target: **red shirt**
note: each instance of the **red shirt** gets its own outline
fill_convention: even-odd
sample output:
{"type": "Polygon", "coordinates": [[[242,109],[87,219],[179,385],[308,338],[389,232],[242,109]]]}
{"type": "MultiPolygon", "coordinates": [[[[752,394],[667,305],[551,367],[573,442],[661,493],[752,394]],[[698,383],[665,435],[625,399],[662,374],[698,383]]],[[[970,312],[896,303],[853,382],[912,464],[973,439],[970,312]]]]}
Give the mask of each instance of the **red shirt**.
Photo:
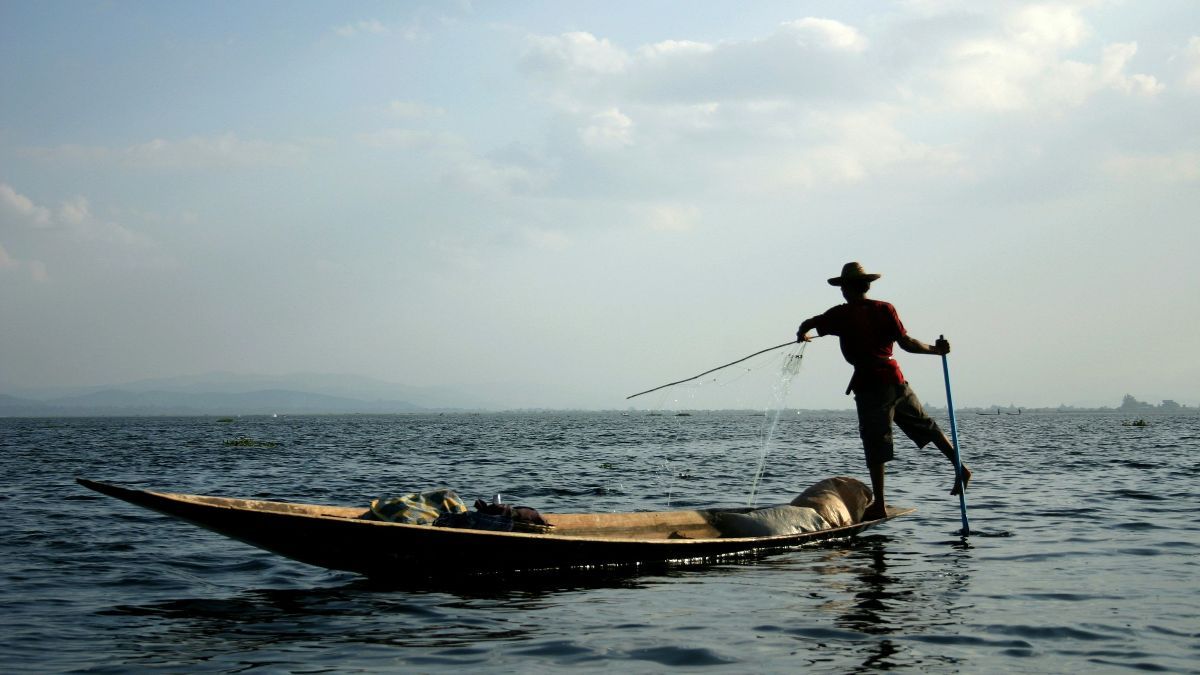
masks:
{"type": "Polygon", "coordinates": [[[862,384],[900,384],[905,381],[899,365],[893,358],[893,343],[907,333],[893,305],[882,301],[865,299],[860,302],[841,304],[810,320],[820,335],[835,335],[839,337],[841,351],[846,361],[854,366],[855,372],[846,393],[862,384]]]}

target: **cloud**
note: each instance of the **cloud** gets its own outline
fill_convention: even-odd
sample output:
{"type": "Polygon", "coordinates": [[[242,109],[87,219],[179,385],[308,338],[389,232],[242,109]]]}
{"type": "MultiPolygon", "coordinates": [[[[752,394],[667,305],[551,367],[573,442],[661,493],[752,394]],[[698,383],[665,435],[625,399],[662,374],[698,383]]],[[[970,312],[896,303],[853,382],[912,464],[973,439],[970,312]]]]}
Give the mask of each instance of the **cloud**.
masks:
{"type": "Polygon", "coordinates": [[[333,29],[336,34],[341,37],[348,38],[360,35],[387,35],[391,33],[391,29],[381,22],[375,19],[365,19],[338,26],[333,29]]]}
{"type": "Polygon", "coordinates": [[[148,249],[155,248],[154,244],[144,236],[133,231],[120,224],[102,219],[92,214],[88,200],[80,195],[63,202],[59,208],[56,220],[61,229],[78,241],[86,243],[97,242],[106,242],[133,249],[148,249]]]}
{"type": "Polygon", "coordinates": [[[63,145],[52,148],[29,148],[24,153],[44,161],[86,166],[117,166],[141,169],[219,169],[258,166],[279,167],[297,166],[307,161],[309,153],[305,146],[293,143],[275,143],[257,140],[243,140],[232,133],[214,137],[194,137],[178,140],[157,139],[125,147],[63,145]]]}
{"type": "Polygon", "coordinates": [[[18,267],[28,269],[35,280],[48,279],[46,264],[39,259],[82,256],[89,257],[106,257],[123,261],[125,265],[135,267],[159,267],[172,265],[173,261],[150,239],[120,224],[94,215],[89,202],[84,196],[76,196],[66,200],[56,209],[38,205],[6,183],[0,183],[0,231],[10,236],[19,236],[28,243],[28,248],[39,251],[38,260],[18,260],[5,251],[4,258],[8,268],[18,267]]]}
{"type": "Polygon", "coordinates": [[[355,139],[361,144],[377,150],[398,149],[410,150],[415,149],[432,149],[441,148],[461,150],[465,148],[465,143],[460,137],[447,133],[398,127],[392,127],[371,132],[356,134],[355,139]]]}
{"type": "Polygon", "coordinates": [[[544,185],[545,178],[538,169],[488,158],[477,154],[465,139],[454,134],[417,129],[395,127],[355,135],[356,142],[383,153],[402,151],[410,156],[405,159],[413,162],[412,153],[419,153],[422,172],[440,177],[442,184],[477,195],[492,197],[532,191],[544,185]]]}
{"type": "Polygon", "coordinates": [[[558,251],[564,250],[570,246],[570,240],[568,236],[561,231],[530,227],[522,229],[522,233],[527,242],[536,248],[545,250],[558,251]]]}
{"type": "Polygon", "coordinates": [[[1106,46],[1097,73],[1099,85],[1127,94],[1153,96],[1163,91],[1165,86],[1152,76],[1144,74],[1125,75],[1125,67],[1137,52],[1137,43],[1119,43],[1106,46]]]}
{"type": "Polygon", "coordinates": [[[795,34],[797,42],[801,45],[813,44],[826,49],[854,52],[861,52],[867,49],[867,40],[856,28],[835,20],[809,17],[800,20],[785,23],[784,28],[791,31],[795,34]]]}
{"type": "Polygon", "coordinates": [[[657,231],[672,232],[685,232],[693,230],[700,215],[700,209],[694,206],[686,205],[657,205],[645,208],[645,221],[650,228],[657,231]]]}
{"type": "Polygon", "coordinates": [[[433,117],[438,117],[444,115],[446,111],[442,108],[428,105],[420,102],[411,101],[393,100],[387,106],[387,111],[392,115],[396,117],[408,119],[423,119],[433,117]]]}
{"type": "Polygon", "coordinates": [[[846,114],[814,116],[811,123],[824,129],[827,140],[799,154],[799,160],[806,170],[804,174],[809,180],[804,182],[817,183],[819,177],[836,182],[859,182],[896,166],[922,166],[943,171],[952,169],[962,162],[962,158],[953,150],[912,140],[895,125],[894,112],[887,108],[846,114]]]}
{"type": "Polygon", "coordinates": [[[876,78],[864,69],[869,42],[855,27],[830,19],[809,17],[781,24],[773,33],[761,38],[708,43],[685,40],[666,40],[628,50],[587,32],[573,32],[555,36],[530,36],[522,64],[526,72],[553,86],[547,97],[562,108],[643,104],[692,104],[737,100],[807,100],[834,95],[850,95],[871,89],[876,78]]]}
{"type": "Polygon", "coordinates": [[[1182,55],[1185,71],[1182,80],[1184,87],[1196,91],[1200,91],[1200,36],[1192,36],[1182,55]]]}
{"type": "Polygon", "coordinates": [[[1114,178],[1124,181],[1148,181],[1166,183],[1191,183],[1200,182],[1200,153],[1192,152],[1179,152],[1170,154],[1148,155],[1130,155],[1116,156],[1109,159],[1103,165],[1105,171],[1114,178]]]}
{"type": "Polygon", "coordinates": [[[580,135],[583,142],[587,147],[600,150],[610,150],[632,145],[633,121],[616,108],[612,108],[595,113],[590,119],[590,124],[580,130],[580,135]]]}
{"type": "Polygon", "coordinates": [[[431,239],[427,243],[427,248],[431,255],[450,267],[473,272],[477,272],[485,268],[484,260],[486,255],[480,250],[484,243],[475,238],[470,238],[450,233],[445,233],[431,239]]]}
{"type": "Polygon", "coordinates": [[[442,184],[453,189],[477,196],[492,197],[509,197],[514,195],[533,192],[543,187],[546,179],[541,173],[530,168],[464,153],[454,158],[446,158],[449,164],[442,176],[442,184]]]}
{"type": "MultiPolygon", "coordinates": [[[[520,65],[552,112],[544,196],[593,196],[634,205],[661,200],[696,201],[706,211],[715,199],[819,197],[825,189],[931,178],[975,183],[1019,165],[1028,176],[1028,158],[1053,149],[1059,165],[1082,161],[1071,145],[1079,130],[1043,137],[1040,133],[1070,118],[1090,130],[1109,121],[1091,103],[1139,105],[1166,90],[1158,78],[1138,67],[1138,44],[1131,40],[1100,40],[1083,3],[1002,4],[922,3],[920,12],[904,11],[893,20],[859,24],[815,15],[784,22],[759,36],[703,42],[679,36],[631,45],[581,31],[529,37],[520,65]],[[1020,147],[995,141],[1012,133],[1025,133],[1020,147]],[[1030,119],[1052,122],[1030,130],[1030,119]]],[[[645,220],[669,231],[690,220],[663,216],[645,220]]],[[[1109,134],[1115,147],[1128,134],[1109,134]]],[[[1092,162],[1106,152],[1095,148],[1092,162]]]]}
{"type": "Polygon", "coordinates": [[[1067,6],[1033,6],[1019,9],[1011,13],[992,34],[953,41],[941,56],[944,64],[932,80],[941,83],[943,91],[930,93],[956,106],[1001,112],[1033,110],[1055,111],[1081,105],[1094,94],[1106,90],[1132,95],[1154,96],[1164,89],[1154,76],[1124,72],[1138,49],[1136,43],[1118,43],[1104,46],[1099,63],[1089,63],[1065,58],[1064,54],[1080,48],[1092,33],[1078,8],[1067,6]]]}
{"type": "MultiPolygon", "coordinates": [[[[877,77],[869,73],[869,41],[856,27],[830,19],[809,17],[783,23],[766,37],[710,43],[687,40],[663,40],[627,50],[606,39],[582,32],[530,37],[521,65],[543,87],[544,98],[563,117],[563,127],[572,129],[574,145],[557,143],[558,153],[578,152],[580,156],[565,161],[587,169],[586,163],[622,150],[627,161],[638,163],[628,178],[617,178],[614,184],[634,184],[639,170],[656,174],[651,181],[671,180],[703,189],[728,165],[739,165],[743,158],[766,152],[795,154],[813,134],[802,127],[808,111],[822,105],[859,105],[865,92],[876,86],[877,77]],[[675,157],[677,166],[663,166],[666,157],[675,157]]],[[[752,176],[735,176],[736,182],[753,182],[752,176]]],[[[616,168],[594,166],[592,171],[608,171],[616,168]]]]}
{"type": "Polygon", "coordinates": [[[877,49],[859,27],[837,20],[812,16],[785,22],[764,37],[708,43],[688,40],[665,40],[626,50],[605,38],[579,31],[553,36],[530,36],[522,63],[525,70],[547,86],[546,98],[562,110],[585,119],[614,108],[641,124],[639,106],[687,105],[790,101],[798,106],[900,104],[904,98],[964,108],[1004,112],[1037,109],[1056,110],[1077,106],[1099,92],[1110,91],[1132,96],[1154,96],[1164,88],[1152,75],[1129,71],[1138,47],[1133,42],[1102,45],[1096,61],[1067,58],[1088,46],[1094,32],[1079,6],[1068,4],[1018,6],[994,16],[970,12],[994,12],[995,7],[959,6],[955,15],[975,16],[970,30],[933,32],[923,51],[908,58],[894,58],[903,43],[884,31],[886,42],[877,49]]]}
{"type": "Polygon", "coordinates": [[[1053,52],[1078,46],[1091,32],[1078,7],[1064,5],[1033,5],[1019,8],[1010,14],[1005,22],[1005,32],[1012,41],[1034,51],[1048,50],[1053,52]]]}
{"type": "Polygon", "coordinates": [[[30,278],[36,282],[46,282],[49,278],[47,272],[46,267],[44,262],[37,260],[19,260],[11,256],[4,247],[0,244],[0,274],[10,271],[24,272],[28,274],[30,278]]]}
{"type": "Polygon", "coordinates": [[[583,75],[612,75],[622,73],[629,65],[631,60],[628,54],[605,39],[600,39],[587,32],[570,32],[557,36],[533,36],[529,38],[529,47],[522,61],[527,70],[550,76],[583,75]]]}
{"type": "Polygon", "coordinates": [[[48,209],[36,205],[27,197],[18,193],[8,184],[0,183],[0,207],[5,215],[6,222],[11,217],[37,227],[49,226],[51,218],[51,213],[48,209]]]}
{"type": "Polygon", "coordinates": [[[416,20],[406,23],[388,23],[372,18],[353,21],[335,26],[331,29],[333,34],[344,40],[398,37],[403,40],[411,42],[419,41],[428,37],[428,33],[425,28],[429,20],[443,24],[453,23],[453,17],[443,15],[435,17],[427,17],[425,21],[416,20]]]}
{"type": "Polygon", "coordinates": [[[638,48],[638,56],[643,59],[668,58],[679,55],[699,55],[711,53],[715,49],[715,45],[692,41],[667,40],[638,48]]]}

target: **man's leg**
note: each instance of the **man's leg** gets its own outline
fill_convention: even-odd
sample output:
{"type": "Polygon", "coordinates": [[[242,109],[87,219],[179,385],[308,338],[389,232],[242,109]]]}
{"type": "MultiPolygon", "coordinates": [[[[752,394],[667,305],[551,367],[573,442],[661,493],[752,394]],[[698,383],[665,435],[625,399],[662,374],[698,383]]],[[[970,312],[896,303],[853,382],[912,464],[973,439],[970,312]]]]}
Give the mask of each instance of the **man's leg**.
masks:
{"type": "MultiPolygon", "coordinates": [[[[938,434],[934,438],[934,443],[946,458],[950,461],[952,465],[955,463],[955,450],[953,445],[946,435],[939,430],[938,434]]],[[[968,486],[973,472],[962,462],[960,457],[960,462],[962,475],[961,482],[956,478],[955,484],[953,488],[950,492],[951,495],[957,495],[961,493],[960,486],[968,486]]]]}
{"type": "Polygon", "coordinates": [[[874,500],[864,513],[863,518],[864,521],[874,520],[885,518],[887,514],[884,493],[884,486],[885,464],[881,462],[869,465],[869,470],[874,500]]]}
{"type": "Polygon", "coordinates": [[[864,514],[864,520],[871,520],[886,517],[886,504],[884,484],[885,463],[893,458],[892,415],[896,392],[893,387],[886,387],[863,388],[855,392],[855,401],[859,419],[859,429],[872,486],[873,501],[864,514]]]}
{"type": "MultiPolygon", "coordinates": [[[[908,386],[904,385],[904,394],[895,409],[894,418],[896,423],[920,448],[931,442],[937,447],[953,466],[955,462],[955,449],[948,437],[925,412],[919,400],[908,386]]],[[[972,473],[964,463],[961,467],[962,476],[961,485],[965,486],[969,484],[972,473]]],[[[950,495],[960,495],[960,481],[957,474],[950,495]]]]}

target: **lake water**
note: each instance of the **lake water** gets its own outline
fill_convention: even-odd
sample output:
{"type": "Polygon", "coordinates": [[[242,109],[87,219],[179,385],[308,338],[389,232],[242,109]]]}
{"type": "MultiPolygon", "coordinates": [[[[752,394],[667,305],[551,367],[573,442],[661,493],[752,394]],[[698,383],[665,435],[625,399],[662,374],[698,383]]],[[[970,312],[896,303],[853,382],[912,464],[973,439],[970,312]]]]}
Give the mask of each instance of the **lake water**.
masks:
{"type": "MultiPolygon", "coordinates": [[[[698,413],[686,417],[609,413],[510,413],[339,417],[0,419],[0,499],[5,517],[0,539],[0,668],[7,672],[165,672],[546,671],[573,670],[658,672],[679,667],[717,672],[843,672],[900,669],[940,672],[1200,671],[1200,527],[1197,523],[1200,415],[1150,416],[1146,427],[1124,426],[1129,417],[1113,414],[959,415],[964,460],[977,472],[968,497],[973,536],[961,539],[958,500],[947,495],[953,470],[934,450],[918,451],[900,436],[889,472],[890,503],[919,509],[848,542],[781,552],[753,561],[706,566],[514,579],[492,576],[430,583],[410,580],[403,569],[385,582],[305,566],[87,490],[72,482],[76,476],[167,491],[365,506],[372,497],[450,485],[469,501],[495,494],[551,513],[745,505],[762,450],[764,418],[746,413],[698,413]]],[[[812,482],[836,474],[866,478],[853,415],[788,413],[778,424],[757,492],[758,505],[786,502],[812,482]]]]}

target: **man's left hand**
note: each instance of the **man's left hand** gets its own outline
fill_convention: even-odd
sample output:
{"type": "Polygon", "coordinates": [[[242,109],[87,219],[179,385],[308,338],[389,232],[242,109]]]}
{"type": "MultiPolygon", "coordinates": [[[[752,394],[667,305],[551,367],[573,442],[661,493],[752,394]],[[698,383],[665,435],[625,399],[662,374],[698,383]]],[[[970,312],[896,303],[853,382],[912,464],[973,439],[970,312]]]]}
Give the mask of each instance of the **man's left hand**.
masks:
{"type": "Polygon", "coordinates": [[[935,342],[933,350],[935,354],[944,356],[950,353],[950,343],[942,337],[935,342]]]}

